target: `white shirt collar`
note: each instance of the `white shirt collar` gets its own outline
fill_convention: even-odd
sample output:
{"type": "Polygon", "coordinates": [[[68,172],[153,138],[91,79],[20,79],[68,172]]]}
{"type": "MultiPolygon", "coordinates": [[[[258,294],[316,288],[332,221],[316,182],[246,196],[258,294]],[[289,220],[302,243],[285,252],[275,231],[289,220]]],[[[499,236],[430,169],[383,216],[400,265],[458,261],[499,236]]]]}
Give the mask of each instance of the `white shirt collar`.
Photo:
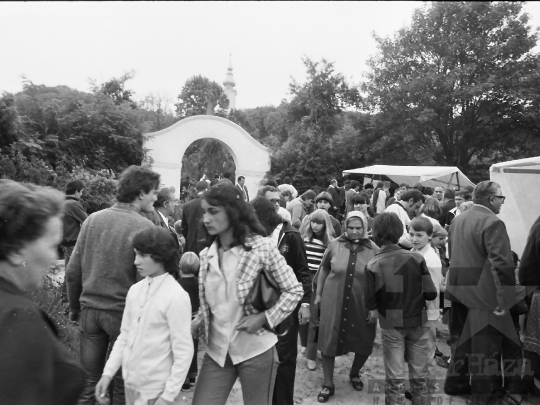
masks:
{"type": "Polygon", "coordinates": [[[168,226],[168,219],[158,210],[156,211],[159,213],[163,220],[166,225],[168,226]]]}

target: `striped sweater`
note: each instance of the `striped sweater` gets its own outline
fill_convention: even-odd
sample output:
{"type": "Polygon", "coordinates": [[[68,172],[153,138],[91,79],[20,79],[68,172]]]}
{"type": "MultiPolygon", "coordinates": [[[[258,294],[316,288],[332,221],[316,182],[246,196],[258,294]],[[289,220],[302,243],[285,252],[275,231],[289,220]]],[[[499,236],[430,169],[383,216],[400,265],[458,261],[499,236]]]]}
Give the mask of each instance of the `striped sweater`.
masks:
{"type": "Polygon", "coordinates": [[[307,239],[304,240],[306,251],[309,269],[312,274],[316,273],[318,270],[324,254],[326,247],[321,240],[318,239],[314,236],[311,241],[307,239]]]}

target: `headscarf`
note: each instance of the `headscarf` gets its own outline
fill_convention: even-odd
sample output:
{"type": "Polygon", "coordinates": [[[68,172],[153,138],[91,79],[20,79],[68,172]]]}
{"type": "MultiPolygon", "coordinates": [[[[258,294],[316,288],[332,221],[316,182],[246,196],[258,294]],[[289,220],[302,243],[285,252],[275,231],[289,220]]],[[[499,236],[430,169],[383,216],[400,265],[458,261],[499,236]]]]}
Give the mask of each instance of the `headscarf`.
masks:
{"type": "Polygon", "coordinates": [[[368,225],[367,220],[365,216],[362,212],[358,211],[351,211],[347,214],[345,222],[345,231],[342,235],[346,237],[346,239],[357,244],[358,240],[352,240],[347,233],[348,224],[351,219],[358,218],[361,220],[363,227],[363,233],[361,234],[359,239],[362,240],[368,239],[368,225]]]}

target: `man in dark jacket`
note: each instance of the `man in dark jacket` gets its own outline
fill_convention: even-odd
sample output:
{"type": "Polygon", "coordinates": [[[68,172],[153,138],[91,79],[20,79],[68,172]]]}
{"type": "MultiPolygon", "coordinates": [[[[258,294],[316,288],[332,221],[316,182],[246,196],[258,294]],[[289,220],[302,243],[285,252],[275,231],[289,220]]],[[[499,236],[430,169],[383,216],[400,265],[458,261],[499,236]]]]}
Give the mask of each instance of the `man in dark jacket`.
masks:
{"type": "Polygon", "coordinates": [[[194,252],[198,255],[206,246],[206,231],[201,220],[203,212],[201,206],[201,196],[208,187],[208,183],[204,180],[198,182],[196,186],[197,193],[197,198],[189,202],[183,207],[181,229],[182,229],[182,233],[186,240],[185,252],[194,252]]]}
{"type": "MultiPolygon", "coordinates": [[[[281,228],[277,240],[277,247],[287,263],[293,270],[298,280],[304,286],[304,295],[300,303],[293,313],[279,325],[279,330],[282,334],[288,326],[288,332],[283,336],[279,336],[276,346],[279,358],[279,366],[277,371],[273,397],[273,404],[286,405],[294,405],[294,388],[297,351],[297,337],[300,324],[305,324],[309,322],[311,293],[311,278],[304,244],[300,234],[289,222],[284,220],[277,228],[281,228]]],[[[277,213],[279,209],[279,191],[266,191],[262,196],[274,204],[277,213]]]]}
{"type": "MultiPolygon", "coordinates": [[[[80,231],[82,224],[88,216],[79,201],[84,192],[84,183],[80,180],[75,180],[67,183],[65,190],[66,196],[66,200],[64,208],[63,225],[63,238],[61,246],[64,253],[65,268],[66,270],[70,259],[80,231]]],[[[65,276],[62,288],[62,300],[67,303],[67,294],[66,279],[65,276]]]]}
{"type": "Polygon", "coordinates": [[[336,179],[332,179],[329,186],[327,190],[330,194],[332,198],[333,202],[331,207],[328,210],[328,212],[332,217],[337,218],[338,213],[341,206],[340,189],[338,188],[338,184],[336,179]]]}
{"type": "Polygon", "coordinates": [[[442,213],[437,219],[442,227],[445,228],[447,218],[449,211],[456,207],[456,203],[455,198],[456,194],[453,189],[445,189],[444,191],[443,198],[442,213]]]}
{"type": "MultiPolygon", "coordinates": [[[[500,386],[501,373],[494,372],[490,359],[495,359],[495,369],[500,366],[499,362],[503,338],[519,341],[509,310],[516,303],[515,284],[515,274],[510,242],[504,222],[497,217],[505,198],[502,194],[500,185],[491,181],[483,181],[476,186],[473,196],[474,206],[456,217],[450,226],[449,237],[450,268],[447,278],[445,297],[452,302],[449,325],[450,335],[455,337],[458,346],[452,348],[452,358],[446,378],[444,389],[448,395],[472,394],[473,403],[484,403],[491,400],[494,390],[500,386]]],[[[514,375],[518,364],[505,364],[504,368],[505,380],[512,381],[505,376],[514,375]]],[[[513,392],[519,393],[518,387],[507,387],[513,392]]]]}

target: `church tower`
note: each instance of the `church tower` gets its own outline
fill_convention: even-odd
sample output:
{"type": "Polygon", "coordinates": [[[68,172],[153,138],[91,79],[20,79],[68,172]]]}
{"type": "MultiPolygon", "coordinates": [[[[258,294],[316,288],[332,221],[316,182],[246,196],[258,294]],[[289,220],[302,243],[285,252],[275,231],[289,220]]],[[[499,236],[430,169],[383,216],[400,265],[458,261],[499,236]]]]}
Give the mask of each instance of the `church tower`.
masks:
{"type": "Polygon", "coordinates": [[[233,77],[232,58],[231,58],[229,63],[228,72],[223,82],[224,88],[224,92],[229,100],[229,109],[235,109],[235,103],[237,91],[234,89],[235,85],[235,81],[233,77]]]}

